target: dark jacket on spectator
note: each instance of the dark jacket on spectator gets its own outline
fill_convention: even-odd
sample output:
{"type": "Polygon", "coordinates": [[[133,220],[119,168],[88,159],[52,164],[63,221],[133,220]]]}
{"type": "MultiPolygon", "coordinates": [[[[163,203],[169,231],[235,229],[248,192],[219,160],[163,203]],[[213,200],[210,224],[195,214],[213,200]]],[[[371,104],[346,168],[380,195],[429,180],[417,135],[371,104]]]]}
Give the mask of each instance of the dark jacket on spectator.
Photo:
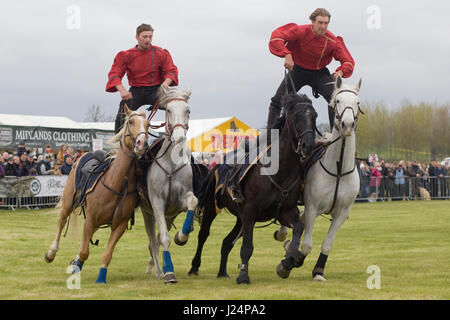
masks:
{"type": "Polygon", "coordinates": [[[5,166],[5,175],[8,176],[19,176],[19,174],[18,169],[14,163],[10,164],[8,162],[5,166]]]}
{"type": "Polygon", "coordinates": [[[5,170],[3,166],[4,165],[0,163],[0,177],[4,177],[5,175],[5,170]]]}
{"type": "Polygon", "coordinates": [[[69,175],[72,168],[72,165],[69,165],[66,163],[65,162],[63,166],[61,166],[61,173],[64,175],[69,175]]]}

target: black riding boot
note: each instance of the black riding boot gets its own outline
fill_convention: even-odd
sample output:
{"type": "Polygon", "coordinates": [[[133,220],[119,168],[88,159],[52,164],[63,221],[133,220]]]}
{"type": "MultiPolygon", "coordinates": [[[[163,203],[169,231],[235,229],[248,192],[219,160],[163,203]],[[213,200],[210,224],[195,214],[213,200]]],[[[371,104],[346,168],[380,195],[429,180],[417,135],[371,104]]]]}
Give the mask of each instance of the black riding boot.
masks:
{"type": "Polygon", "coordinates": [[[334,125],[335,113],[335,112],[329,105],[328,109],[329,119],[330,127],[330,131],[331,133],[334,125]]]}
{"type": "Polygon", "coordinates": [[[281,108],[273,104],[270,104],[269,109],[269,113],[268,117],[267,126],[268,129],[273,128],[275,124],[280,116],[281,110],[281,108]]]}

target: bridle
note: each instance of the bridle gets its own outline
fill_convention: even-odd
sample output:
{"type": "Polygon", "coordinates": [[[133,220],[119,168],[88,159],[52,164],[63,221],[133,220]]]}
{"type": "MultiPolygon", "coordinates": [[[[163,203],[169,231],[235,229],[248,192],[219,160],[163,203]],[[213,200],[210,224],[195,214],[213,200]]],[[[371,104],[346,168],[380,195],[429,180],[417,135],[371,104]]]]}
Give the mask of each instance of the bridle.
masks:
{"type": "MultiPolygon", "coordinates": [[[[172,180],[173,176],[177,173],[189,163],[184,163],[179,167],[171,172],[164,168],[158,160],[164,156],[172,144],[171,137],[175,128],[180,127],[186,130],[190,129],[188,123],[184,124],[181,123],[171,124],[166,113],[166,122],[163,123],[157,126],[151,126],[152,129],[159,128],[166,126],[164,135],[169,142],[167,146],[165,151],[158,157],[150,152],[151,157],[152,156],[153,160],[160,168],[166,175],[168,178],[168,197],[166,200],[166,204],[170,203],[171,199],[171,194],[172,180]]],[[[166,105],[172,101],[183,101],[187,103],[187,99],[181,98],[172,98],[167,101],[166,105]]],[[[159,99],[152,111],[159,109],[159,99]]],[[[154,113],[150,115],[153,117],[154,113]]],[[[151,119],[149,115],[149,120],[151,119]]]]}
{"type": "MultiPolygon", "coordinates": [[[[338,191],[341,178],[354,172],[356,165],[355,161],[352,169],[346,172],[342,172],[343,160],[343,156],[345,148],[346,142],[346,137],[341,135],[340,135],[326,146],[327,147],[332,144],[342,139],[341,147],[340,152],[339,159],[336,163],[336,173],[330,172],[323,164],[321,160],[319,160],[320,165],[327,174],[336,178],[335,191],[334,189],[333,201],[331,206],[327,213],[331,213],[335,206],[337,199],[338,191]]],[[[337,111],[336,101],[336,97],[341,93],[345,92],[349,92],[354,94],[358,96],[358,93],[352,90],[345,89],[340,91],[335,95],[333,103],[332,108],[335,112],[335,118],[339,121],[335,122],[335,126],[336,130],[340,131],[343,115],[346,110],[351,109],[355,125],[355,131],[357,124],[359,113],[364,114],[360,107],[358,103],[358,110],[355,116],[354,109],[350,106],[346,106],[343,111],[339,114],[337,111]]]]}
{"type": "Polygon", "coordinates": [[[360,113],[365,114],[361,109],[358,103],[358,110],[356,114],[354,110],[351,106],[347,106],[343,109],[341,113],[338,113],[336,99],[338,95],[344,92],[349,92],[354,94],[358,97],[358,93],[352,90],[348,89],[343,89],[345,90],[340,90],[335,96],[332,104],[331,107],[335,113],[335,117],[337,121],[337,125],[335,120],[335,128],[339,131],[341,128],[341,124],[343,116],[343,115],[347,109],[351,109],[355,125],[355,130],[358,121],[358,117],[360,113]]]}
{"type": "MultiPolygon", "coordinates": [[[[128,137],[132,142],[132,149],[135,145],[137,140],[140,135],[146,135],[146,131],[139,131],[139,133],[135,136],[137,137],[133,137],[130,131],[129,122],[131,118],[136,116],[145,118],[144,116],[137,114],[134,114],[130,115],[126,124],[126,131],[124,136],[124,140],[128,137]]],[[[135,155],[133,151],[129,152],[128,150],[124,149],[121,141],[120,139],[119,143],[122,150],[128,157],[132,158],[137,159],[137,156],[135,155]]]]}
{"type": "MultiPolygon", "coordinates": [[[[125,200],[128,196],[132,194],[137,193],[137,187],[132,191],[128,191],[128,182],[130,173],[134,163],[138,158],[133,151],[133,149],[139,136],[143,134],[146,135],[146,132],[140,131],[134,138],[132,135],[130,130],[129,123],[130,119],[135,116],[143,117],[145,120],[145,116],[137,114],[133,114],[128,117],[126,124],[126,133],[124,136],[124,142],[127,137],[132,140],[132,148],[131,152],[124,148],[122,143],[122,139],[119,140],[120,147],[122,151],[126,156],[130,158],[129,164],[119,192],[106,185],[102,177],[100,180],[103,186],[112,193],[117,196],[112,212],[108,226],[112,226],[113,222],[114,214],[119,205],[118,218],[121,216],[125,202],[125,200]]],[[[132,225],[135,223],[132,219],[132,225]]]]}
{"type": "MultiPolygon", "coordinates": [[[[164,134],[167,140],[172,136],[174,130],[178,127],[182,127],[184,129],[188,131],[189,127],[188,123],[184,124],[178,123],[174,125],[169,122],[169,120],[166,120],[166,122],[164,122],[159,125],[150,125],[151,130],[152,129],[157,129],[162,127],[165,126],[165,132],[164,134]]],[[[149,115],[148,120],[150,122],[156,112],[160,107],[160,105],[159,100],[158,100],[149,115]]],[[[167,104],[173,101],[183,101],[187,103],[187,99],[181,98],[171,98],[165,103],[167,104]]]]}
{"type": "MultiPolygon", "coordinates": [[[[294,152],[302,157],[302,160],[306,158],[301,149],[302,141],[303,137],[308,133],[315,135],[315,131],[320,134],[314,122],[314,129],[308,129],[299,134],[295,127],[292,123],[292,120],[287,111],[286,117],[287,127],[290,138],[294,152]],[[294,131],[295,137],[292,134],[292,130],[294,131]],[[295,138],[297,141],[297,145],[295,145],[295,138]]],[[[287,79],[289,79],[292,88],[294,93],[296,93],[295,85],[292,78],[290,74],[286,67],[284,71],[285,73],[284,81],[286,94],[289,94],[288,83],[287,79]]],[[[306,105],[307,107],[312,109],[315,114],[316,112],[312,104],[305,102],[300,102],[295,105],[306,105]]]]}
{"type": "MultiPolygon", "coordinates": [[[[294,152],[302,157],[302,159],[306,158],[306,157],[301,149],[301,147],[303,140],[304,136],[309,133],[315,135],[315,130],[313,129],[308,129],[299,134],[296,128],[293,124],[292,121],[293,123],[292,116],[291,118],[287,112],[286,117],[287,127],[290,138],[292,145],[293,150],[294,152]],[[294,136],[292,133],[293,130],[294,136]]],[[[308,109],[309,108],[311,108],[315,113],[315,111],[312,105],[308,103],[298,103],[295,105],[306,105],[308,109]]]]}

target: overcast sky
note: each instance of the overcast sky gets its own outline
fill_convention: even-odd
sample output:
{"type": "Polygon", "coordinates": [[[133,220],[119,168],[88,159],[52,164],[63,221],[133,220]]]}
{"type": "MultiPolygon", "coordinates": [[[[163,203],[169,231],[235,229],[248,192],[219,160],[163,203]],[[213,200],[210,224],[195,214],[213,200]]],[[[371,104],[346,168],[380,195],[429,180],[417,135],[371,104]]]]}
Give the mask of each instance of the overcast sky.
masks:
{"type": "MultiPolygon", "coordinates": [[[[326,7],[332,14],[329,30],[336,35],[342,36],[356,63],[354,73],[346,82],[355,83],[362,77],[361,100],[370,102],[383,101],[391,108],[398,107],[404,97],[415,103],[421,101],[442,103],[450,101],[450,25],[448,1],[367,1],[363,0],[327,1],[206,0],[136,1],[19,1],[4,3],[0,11],[0,24],[2,32],[0,44],[0,86],[1,90],[0,113],[66,116],[76,121],[82,121],[89,107],[95,104],[100,106],[106,114],[115,115],[121,95],[104,92],[108,73],[117,52],[131,48],[136,44],[135,29],[141,23],[149,23],[155,28],[153,44],[168,49],[179,70],[180,87],[184,89],[191,87],[193,91],[190,102],[192,119],[234,116],[256,128],[264,126],[267,118],[269,102],[283,77],[283,60],[271,54],[268,49],[268,41],[273,30],[286,23],[309,24],[309,14],[317,7],[326,7]],[[79,28],[73,28],[74,11],[69,10],[73,4],[80,10],[79,28]]],[[[319,122],[328,122],[325,101],[320,98],[313,103],[319,114],[319,122]]],[[[332,73],[339,64],[334,62],[329,67],[332,73]]],[[[123,83],[128,89],[128,81],[124,77],[123,83]]],[[[302,89],[311,97],[310,89],[302,89]]]]}

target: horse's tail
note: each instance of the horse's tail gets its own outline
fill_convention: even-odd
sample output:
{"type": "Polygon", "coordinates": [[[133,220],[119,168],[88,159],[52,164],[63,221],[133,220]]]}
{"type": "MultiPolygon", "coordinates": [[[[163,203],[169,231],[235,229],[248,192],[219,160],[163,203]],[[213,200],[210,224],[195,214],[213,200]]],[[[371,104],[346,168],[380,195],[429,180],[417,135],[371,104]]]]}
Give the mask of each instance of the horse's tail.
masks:
{"type": "Polygon", "coordinates": [[[82,208],[80,207],[74,209],[71,213],[69,217],[68,224],[68,229],[70,229],[70,237],[74,244],[78,244],[80,240],[80,218],[82,208]]]}

